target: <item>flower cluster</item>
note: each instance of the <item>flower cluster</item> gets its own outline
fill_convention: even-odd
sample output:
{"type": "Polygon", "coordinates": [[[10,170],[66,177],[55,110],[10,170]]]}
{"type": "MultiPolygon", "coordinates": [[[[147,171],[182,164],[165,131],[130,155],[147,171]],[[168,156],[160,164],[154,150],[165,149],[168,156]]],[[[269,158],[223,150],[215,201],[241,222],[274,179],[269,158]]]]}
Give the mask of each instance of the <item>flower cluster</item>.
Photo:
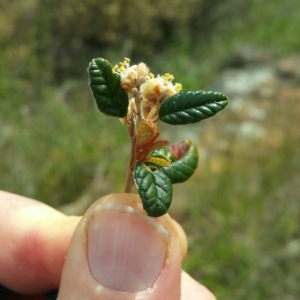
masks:
{"type": "Polygon", "coordinates": [[[133,88],[138,87],[144,82],[149,75],[149,69],[144,63],[140,63],[137,65],[130,66],[130,60],[129,58],[125,58],[124,62],[121,62],[113,68],[113,72],[119,74],[121,78],[121,84],[122,86],[128,94],[131,94],[133,88]]]}
{"type": "Polygon", "coordinates": [[[134,105],[140,104],[141,107],[136,110],[141,111],[143,118],[156,118],[155,114],[149,112],[155,107],[157,108],[165,99],[178,93],[182,88],[181,84],[178,83],[174,84],[172,82],[174,78],[171,74],[167,73],[163,75],[159,75],[156,77],[152,74],[146,64],[142,63],[130,66],[130,59],[125,58],[124,62],[121,62],[113,68],[113,72],[119,74],[121,79],[121,85],[128,94],[134,96],[129,102],[128,114],[132,112],[134,105]]]}

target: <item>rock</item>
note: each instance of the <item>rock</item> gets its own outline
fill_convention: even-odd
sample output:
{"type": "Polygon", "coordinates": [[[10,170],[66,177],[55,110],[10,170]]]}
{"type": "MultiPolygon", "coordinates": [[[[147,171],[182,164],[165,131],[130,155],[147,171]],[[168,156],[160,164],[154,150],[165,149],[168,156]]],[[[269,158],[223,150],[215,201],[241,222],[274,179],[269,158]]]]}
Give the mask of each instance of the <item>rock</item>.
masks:
{"type": "Polygon", "coordinates": [[[290,56],[282,59],[278,61],[277,68],[278,76],[282,77],[280,78],[291,79],[296,79],[300,84],[300,56],[293,55],[295,56],[290,56]]]}

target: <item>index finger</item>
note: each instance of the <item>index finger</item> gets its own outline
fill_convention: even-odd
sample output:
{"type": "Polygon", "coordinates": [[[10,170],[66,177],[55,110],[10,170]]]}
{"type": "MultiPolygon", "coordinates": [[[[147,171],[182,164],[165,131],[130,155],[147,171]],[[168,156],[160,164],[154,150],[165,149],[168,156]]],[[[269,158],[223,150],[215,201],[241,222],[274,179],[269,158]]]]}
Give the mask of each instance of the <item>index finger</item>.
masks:
{"type": "Polygon", "coordinates": [[[79,221],[80,217],[68,217],[45,204],[28,198],[0,191],[0,283],[14,291],[24,294],[31,294],[38,293],[58,288],[60,281],[62,269],[71,238],[75,228],[79,221]]]}

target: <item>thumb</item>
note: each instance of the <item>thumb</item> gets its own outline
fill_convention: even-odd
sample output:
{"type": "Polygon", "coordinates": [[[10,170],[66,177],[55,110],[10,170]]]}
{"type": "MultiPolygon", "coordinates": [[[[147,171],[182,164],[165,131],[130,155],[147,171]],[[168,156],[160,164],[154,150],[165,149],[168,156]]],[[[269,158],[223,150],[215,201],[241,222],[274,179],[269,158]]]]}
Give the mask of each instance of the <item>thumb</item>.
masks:
{"type": "Polygon", "coordinates": [[[88,210],[78,225],[73,236],[63,271],[60,289],[58,297],[59,300],[72,299],[94,299],[113,300],[118,299],[161,300],[179,300],[181,293],[180,289],[181,283],[181,270],[182,250],[176,227],[168,214],[158,218],[149,218],[143,210],[138,196],[133,194],[113,194],[104,197],[95,202],[88,210]]]}

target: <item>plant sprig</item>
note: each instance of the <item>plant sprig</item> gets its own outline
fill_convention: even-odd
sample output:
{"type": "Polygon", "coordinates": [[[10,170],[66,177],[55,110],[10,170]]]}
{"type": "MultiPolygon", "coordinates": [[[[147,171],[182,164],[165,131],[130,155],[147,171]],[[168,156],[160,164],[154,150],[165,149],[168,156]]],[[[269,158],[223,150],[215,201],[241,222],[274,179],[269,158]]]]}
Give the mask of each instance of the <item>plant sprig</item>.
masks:
{"type": "Polygon", "coordinates": [[[156,125],[159,120],[172,125],[195,123],[213,116],[227,106],[228,102],[227,96],[221,93],[215,92],[195,91],[181,92],[181,84],[172,84],[174,77],[168,73],[164,75],[155,77],[144,63],[130,66],[130,60],[126,59],[114,67],[105,59],[98,58],[92,60],[88,68],[91,89],[99,110],[106,115],[120,118],[121,122],[126,125],[131,141],[131,151],[124,192],[130,193],[134,184],[135,184],[143,204],[143,208],[149,216],[158,217],[166,213],[172,201],[172,184],[183,182],[192,176],[197,166],[198,160],[197,148],[191,141],[186,139],[176,144],[169,146],[166,140],[157,140],[160,134],[156,125]]]}

